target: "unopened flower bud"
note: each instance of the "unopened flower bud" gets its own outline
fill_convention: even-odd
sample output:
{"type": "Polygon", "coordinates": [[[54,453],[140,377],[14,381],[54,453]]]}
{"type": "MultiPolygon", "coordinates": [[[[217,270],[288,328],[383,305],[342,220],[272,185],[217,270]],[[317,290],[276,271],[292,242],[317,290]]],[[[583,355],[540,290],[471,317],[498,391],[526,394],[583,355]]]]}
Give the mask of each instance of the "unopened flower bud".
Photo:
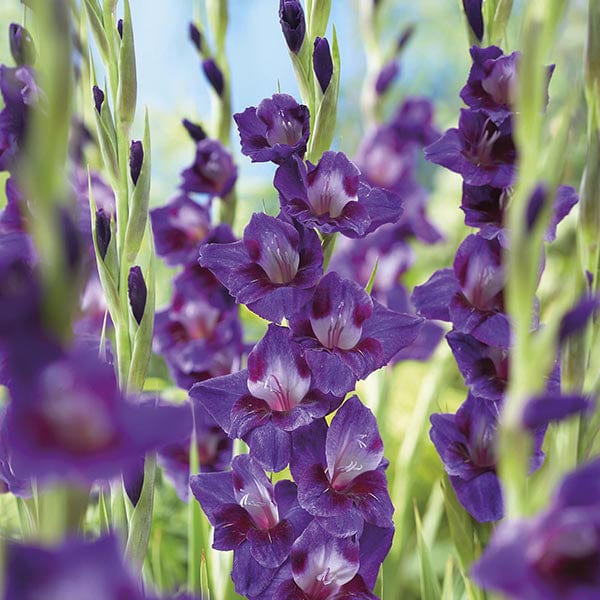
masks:
{"type": "Polygon", "coordinates": [[[202,66],[205,76],[215,91],[220,96],[222,96],[224,89],[224,79],[223,74],[214,59],[210,58],[203,61],[202,66]]]}
{"type": "Polygon", "coordinates": [[[34,64],[36,55],[35,46],[32,38],[28,31],[19,24],[12,23],[9,27],[9,36],[10,48],[13,58],[17,65],[34,64]]]}
{"type": "Polygon", "coordinates": [[[411,24],[406,26],[399,36],[396,48],[396,52],[399,53],[404,49],[414,34],[415,30],[415,25],[411,24]]]}
{"type": "Polygon", "coordinates": [[[325,93],[330,82],[333,72],[333,64],[329,44],[326,38],[317,37],[314,42],[313,63],[314,71],[320,86],[323,93],[325,93]]]}
{"type": "Polygon", "coordinates": [[[195,23],[190,23],[189,28],[189,35],[190,39],[200,53],[204,52],[203,51],[203,40],[202,35],[198,28],[193,24],[195,23]]]}
{"type": "Polygon", "coordinates": [[[383,66],[377,78],[375,85],[375,92],[380,96],[386,92],[397,77],[399,73],[399,66],[395,60],[391,60],[383,66]]]}
{"type": "Polygon", "coordinates": [[[463,6],[466,17],[470,27],[474,35],[479,42],[483,41],[484,27],[482,12],[482,0],[463,0],[463,6]]]}
{"type": "Polygon", "coordinates": [[[103,209],[100,209],[96,212],[95,227],[96,240],[99,253],[103,261],[105,259],[111,238],[111,232],[110,217],[103,209]]]}
{"type": "Polygon", "coordinates": [[[123,19],[119,19],[117,23],[117,30],[121,39],[122,39],[123,35],[123,19]]]}
{"type": "Polygon", "coordinates": [[[297,0],[280,0],[279,14],[279,18],[283,34],[287,43],[289,50],[295,54],[299,52],[303,43],[306,31],[306,26],[304,12],[301,3],[297,0]]]}
{"type": "Polygon", "coordinates": [[[104,92],[97,86],[95,84],[93,87],[93,95],[95,107],[98,113],[101,114],[101,108],[105,98],[104,92]]]}
{"type": "Polygon", "coordinates": [[[206,133],[203,128],[199,125],[192,122],[187,119],[183,119],[182,123],[188,133],[195,142],[199,142],[203,140],[207,137],[206,133]]]}
{"type": "Polygon", "coordinates": [[[147,289],[140,266],[135,266],[130,269],[128,280],[128,293],[130,305],[133,315],[138,325],[141,324],[145,309],[147,297],[147,289]]]}
{"type": "Polygon", "coordinates": [[[144,156],[142,143],[140,140],[132,141],[130,148],[130,158],[129,162],[130,166],[130,173],[132,181],[136,185],[140,174],[144,156]]]}

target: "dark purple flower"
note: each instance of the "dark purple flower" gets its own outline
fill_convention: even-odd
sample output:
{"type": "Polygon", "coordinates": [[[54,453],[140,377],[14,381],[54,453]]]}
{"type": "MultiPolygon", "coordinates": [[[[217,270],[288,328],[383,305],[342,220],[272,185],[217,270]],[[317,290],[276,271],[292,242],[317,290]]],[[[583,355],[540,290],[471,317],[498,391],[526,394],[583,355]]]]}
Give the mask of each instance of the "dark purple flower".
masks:
{"type": "Polygon", "coordinates": [[[278,168],[274,180],[274,185],[279,192],[281,206],[286,213],[308,227],[315,227],[324,233],[339,232],[351,238],[361,237],[373,231],[382,224],[397,221],[402,213],[402,199],[392,192],[373,187],[361,180],[358,168],[342,153],[326,151],[317,165],[306,164],[295,155],[278,168]]]}
{"type": "Polygon", "coordinates": [[[12,170],[20,149],[25,139],[30,111],[30,106],[36,103],[40,92],[35,82],[33,70],[27,66],[12,68],[0,64],[0,93],[4,101],[4,107],[0,112],[0,170],[12,170]]]}
{"type": "Polygon", "coordinates": [[[170,306],[166,310],[156,312],[153,351],[163,355],[177,384],[187,390],[195,383],[211,377],[222,376],[238,369],[243,348],[241,327],[236,312],[232,310],[232,299],[224,288],[217,282],[209,271],[198,266],[193,266],[185,269],[174,281],[174,295],[170,306]]]}
{"type": "Polygon", "coordinates": [[[95,224],[95,231],[99,253],[102,259],[104,260],[111,240],[111,230],[110,215],[107,215],[103,209],[99,209],[96,213],[95,224]]]}
{"type": "Polygon", "coordinates": [[[482,110],[468,110],[462,109],[459,121],[459,129],[448,129],[440,139],[425,148],[425,157],[430,161],[445,167],[461,175],[467,184],[478,186],[489,185],[502,188],[512,185],[514,176],[516,152],[512,136],[512,116],[508,115],[501,122],[496,123],[482,110]]]}
{"type": "Polygon", "coordinates": [[[387,62],[382,68],[377,77],[375,84],[375,90],[378,95],[381,96],[386,93],[390,86],[396,79],[400,71],[397,61],[395,59],[387,62]]]}
{"type": "Polygon", "coordinates": [[[140,174],[144,158],[144,154],[142,142],[138,140],[131,141],[129,162],[130,170],[130,175],[133,182],[134,186],[136,185],[140,174]]]}
{"type": "Polygon", "coordinates": [[[323,393],[313,385],[311,372],[304,358],[302,346],[292,339],[287,328],[271,324],[265,335],[248,355],[248,369],[235,374],[206,381],[195,385],[190,392],[190,396],[209,412],[230,437],[244,439],[250,448],[250,453],[266,470],[279,471],[286,467],[290,461],[291,441],[290,432],[325,416],[337,408],[343,398],[323,393]]]}
{"type": "Polygon", "coordinates": [[[101,600],[116,600],[121,598],[131,600],[144,600],[144,596],[134,576],[128,569],[119,550],[119,543],[113,535],[90,542],[80,539],[69,539],[60,546],[53,548],[46,548],[21,545],[13,543],[7,547],[6,583],[5,600],[34,600],[42,597],[46,600],[73,600],[87,598],[101,600]]]}
{"type": "Polygon", "coordinates": [[[211,197],[216,196],[224,199],[236,183],[237,175],[237,169],[230,154],[219,141],[206,138],[197,143],[194,163],[180,174],[183,180],[180,187],[184,192],[208,193],[211,197]]]}
{"type": "MultiPolygon", "coordinates": [[[[12,465],[11,450],[8,441],[8,433],[4,424],[6,409],[0,409],[0,493],[5,493],[9,492],[18,497],[29,497],[32,495],[31,480],[25,477],[21,477],[16,474],[12,465]]],[[[2,385],[10,385],[10,381],[4,381],[0,378],[2,385]]],[[[0,364],[3,358],[0,355],[0,364]]]]}
{"type": "Polygon", "coordinates": [[[339,538],[362,533],[364,521],[383,528],[392,526],[393,507],[389,496],[384,468],[387,463],[383,456],[383,445],[374,415],[355,395],[343,404],[334,417],[328,429],[322,420],[294,431],[292,457],[290,468],[298,487],[298,503],[318,520],[322,527],[339,538]]]}
{"type": "Polygon", "coordinates": [[[576,304],[575,306],[564,314],[561,320],[558,337],[560,347],[569,337],[577,335],[583,331],[592,317],[597,311],[600,306],[600,297],[584,295],[576,304]]]}
{"type": "Polygon", "coordinates": [[[489,226],[493,226],[495,231],[503,227],[505,212],[510,193],[510,188],[500,188],[487,185],[483,186],[473,186],[463,182],[463,187],[461,209],[465,215],[465,224],[469,226],[483,228],[489,226]]]}
{"type": "Polygon", "coordinates": [[[313,58],[313,66],[314,72],[323,94],[325,93],[330,83],[333,72],[333,64],[329,44],[326,38],[321,38],[317,36],[314,41],[313,58]]]}
{"type": "Polygon", "coordinates": [[[593,402],[588,398],[580,394],[571,393],[569,394],[563,394],[558,391],[552,391],[537,395],[529,399],[526,404],[524,409],[522,419],[524,427],[533,430],[538,428],[547,426],[550,422],[556,422],[561,421],[573,415],[589,412],[594,406],[593,402]]]}
{"type": "Polygon", "coordinates": [[[207,135],[203,128],[198,124],[194,123],[187,119],[183,119],[182,123],[184,127],[190,136],[195,142],[199,142],[207,138],[207,135]]]}
{"type": "Polygon", "coordinates": [[[139,266],[135,266],[130,269],[128,277],[128,293],[129,301],[133,315],[138,324],[141,324],[146,304],[147,296],[147,289],[141,269],[139,266]]]}
{"type": "Polygon", "coordinates": [[[356,282],[340,278],[336,272],[330,272],[323,277],[316,288],[311,302],[306,304],[299,313],[290,318],[291,330],[305,348],[305,356],[313,375],[316,387],[326,393],[342,396],[353,389],[357,380],[366,378],[370,373],[386,364],[398,351],[412,343],[418,334],[422,320],[407,314],[393,312],[375,301],[356,282]]]}
{"type": "Polygon", "coordinates": [[[163,258],[169,266],[189,264],[197,260],[199,244],[206,239],[210,231],[210,214],[207,208],[197,203],[186,195],[182,195],[173,199],[165,206],[151,210],[150,215],[157,254],[163,258]]]}
{"type": "MultiPolygon", "coordinates": [[[[194,422],[196,441],[196,448],[201,472],[206,473],[223,471],[229,468],[231,463],[233,446],[232,441],[217,424],[207,411],[198,406],[194,410],[194,422]]],[[[187,502],[189,495],[190,453],[190,442],[192,438],[188,437],[160,449],[157,454],[158,463],[162,468],[166,477],[174,487],[182,502],[187,502]]]]}
{"type": "Polygon", "coordinates": [[[483,399],[494,401],[502,400],[507,384],[509,367],[509,352],[507,348],[489,346],[479,341],[471,335],[453,331],[447,334],[446,338],[451,348],[466,385],[470,387],[472,394],[483,399]]]}
{"type": "Polygon", "coordinates": [[[482,13],[482,0],[463,0],[463,7],[470,27],[478,41],[481,42],[483,38],[484,30],[484,25],[482,13]]]}
{"type": "Polygon", "coordinates": [[[12,22],[9,27],[9,39],[11,54],[16,64],[20,66],[25,65],[33,65],[36,57],[36,52],[34,43],[29,31],[20,25],[12,22]]]}
{"type": "Polygon", "coordinates": [[[208,58],[202,62],[202,68],[205,76],[218,96],[222,96],[225,84],[223,74],[216,62],[213,58],[208,58]]]}
{"type": "Polygon", "coordinates": [[[398,138],[405,142],[411,141],[422,146],[430,144],[439,138],[441,134],[435,126],[433,122],[434,114],[434,108],[432,102],[427,98],[413,97],[409,97],[400,105],[394,114],[389,124],[396,134],[398,138]]]}
{"type": "Polygon", "coordinates": [[[473,46],[470,51],[473,62],[466,85],[462,89],[460,95],[464,102],[470,107],[476,109],[483,109],[495,121],[499,123],[510,113],[516,96],[517,74],[517,67],[521,52],[514,52],[509,55],[504,55],[501,49],[495,46],[484,48],[473,46]]]}
{"type": "Polygon", "coordinates": [[[293,154],[297,154],[302,158],[306,150],[310,127],[309,123],[310,115],[307,107],[299,104],[290,96],[286,94],[275,94],[269,99],[265,99],[256,107],[249,107],[242,113],[238,113],[233,115],[239,131],[243,153],[251,158],[253,162],[266,162],[271,161],[279,164],[293,154]]]}
{"type": "MultiPolygon", "coordinates": [[[[579,199],[576,190],[570,186],[559,186],[556,191],[553,203],[551,219],[544,237],[546,242],[553,242],[556,238],[556,232],[558,224],[568,215],[579,199]]],[[[548,201],[548,192],[546,188],[543,184],[538,184],[534,190],[529,200],[526,213],[526,226],[528,230],[532,230],[535,226],[542,210],[544,209],[548,201]]]]}
{"type": "Polygon", "coordinates": [[[279,18],[283,34],[290,51],[296,54],[299,52],[302,46],[306,32],[306,26],[303,8],[300,0],[280,0],[279,13],[279,18]]]}
{"type": "Polygon", "coordinates": [[[198,51],[198,52],[203,53],[203,39],[201,33],[194,23],[189,23],[189,35],[190,39],[198,51]]]}
{"type": "Polygon", "coordinates": [[[21,191],[20,191],[14,178],[10,178],[6,180],[5,189],[5,193],[7,201],[5,207],[0,213],[0,235],[11,232],[14,233],[25,233],[25,224],[24,220],[27,210],[24,197],[21,191]]]}
{"type": "Polygon", "coordinates": [[[119,391],[113,368],[99,360],[95,351],[75,346],[69,353],[50,356],[36,369],[35,377],[30,377],[25,381],[17,381],[11,390],[12,400],[8,407],[5,420],[15,473],[44,480],[55,479],[68,479],[90,483],[97,479],[112,477],[129,468],[146,452],[184,437],[189,431],[189,407],[157,405],[153,402],[135,403],[125,398],[119,391]]]}
{"type": "Polygon", "coordinates": [[[289,600],[344,600],[352,598],[359,600],[378,600],[367,587],[359,573],[360,564],[359,543],[353,538],[334,538],[313,521],[293,544],[291,552],[291,577],[279,585],[273,597],[289,600]]]}
{"type": "Polygon", "coordinates": [[[600,594],[600,488],[600,461],[596,460],[581,467],[567,476],[556,491],[549,507],[531,519],[525,520],[507,521],[499,525],[482,556],[472,569],[472,576],[480,587],[497,591],[515,599],[526,598],[530,600],[585,600],[595,598],[600,594]]]}
{"type": "MultiPolygon", "coordinates": [[[[298,506],[296,495],[296,485],[289,481],[280,481],[274,487],[258,463],[247,455],[239,455],[232,460],[232,471],[217,473],[203,473],[190,477],[190,486],[195,497],[200,503],[210,522],[215,528],[213,547],[218,550],[238,550],[245,545],[253,560],[264,569],[278,568],[288,557],[293,543],[310,521],[310,516],[298,506]]],[[[236,592],[246,594],[249,590],[236,587],[236,592]]],[[[261,579],[265,579],[266,572],[261,579]]]]}
{"type": "Polygon", "coordinates": [[[244,304],[251,310],[263,318],[276,322],[295,313],[311,299],[312,292],[322,273],[323,260],[320,242],[315,232],[300,225],[296,227],[281,217],[276,218],[262,213],[255,213],[244,231],[242,241],[226,244],[204,244],[200,251],[200,264],[213,272],[239,303],[244,304]]]}

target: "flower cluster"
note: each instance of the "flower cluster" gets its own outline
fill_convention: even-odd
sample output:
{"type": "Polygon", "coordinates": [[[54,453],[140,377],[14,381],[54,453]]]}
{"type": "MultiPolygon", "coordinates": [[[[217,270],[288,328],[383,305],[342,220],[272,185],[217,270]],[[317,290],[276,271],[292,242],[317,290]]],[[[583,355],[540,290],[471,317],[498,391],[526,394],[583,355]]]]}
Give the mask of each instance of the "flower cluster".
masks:
{"type": "Polygon", "coordinates": [[[333,272],[323,275],[322,238],[335,232],[353,238],[364,236],[384,223],[396,223],[402,212],[402,200],[394,192],[368,184],[359,170],[343,153],[325,152],[316,166],[303,160],[309,128],[308,111],[289,96],[279,94],[235,116],[240,132],[243,152],[255,160],[272,160],[279,165],[273,182],[280,194],[281,212],[277,217],[255,213],[239,241],[203,243],[200,247],[200,267],[210,270],[240,304],[271,322],[264,336],[249,353],[246,370],[196,383],[190,392],[195,411],[207,411],[228,436],[246,441],[250,454],[234,457],[231,472],[203,473],[191,479],[191,488],[215,528],[214,548],[234,551],[233,577],[237,592],[251,598],[336,598],[351,594],[370,599],[378,570],[391,545],[393,508],[387,490],[383,446],[373,414],[354,396],[343,403],[344,396],[355,388],[356,382],[388,363],[397,353],[415,342],[423,319],[387,309],[356,283],[333,272]],[[274,487],[265,472],[281,472],[289,465],[294,481],[281,480],[274,487]],[[329,426],[324,418],[337,410],[329,426]]]}
{"type": "MultiPolygon", "coordinates": [[[[496,431],[509,373],[511,326],[505,308],[504,290],[506,281],[504,255],[509,239],[505,229],[505,214],[515,176],[516,151],[512,133],[513,116],[512,106],[517,80],[518,52],[506,56],[498,47],[481,48],[474,46],[471,50],[473,65],[461,95],[468,108],[461,110],[458,128],[449,130],[437,141],[425,148],[425,158],[460,174],[463,179],[462,208],[466,225],[480,229],[465,239],[457,250],[452,269],[439,270],[424,284],[415,288],[412,299],[420,314],[428,318],[452,323],[452,330],[446,337],[470,393],[456,414],[434,414],[431,418],[431,438],[441,458],[460,502],[475,519],[482,522],[499,520],[503,515],[502,493],[496,473],[496,431]]],[[[582,398],[571,403],[560,396],[559,375],[556,368],[547,385],[547,395],[533,400],[532,411],[540,413],[530,419],[534,442],[531,470],[538,468],[543,458],[541,446],[548,419],[553,417],[549,405],[559,405],[561,416],[586,405],[582,398]]],[[[557,226],[578,200],[574,188],[562,186],[557,191],[551,223],[546,235],[547,242],[554,240],[557,226]]],[[[548,202],[546,190],[541,185],[530,199],[531,230],[541,207],[548,202]]]]}

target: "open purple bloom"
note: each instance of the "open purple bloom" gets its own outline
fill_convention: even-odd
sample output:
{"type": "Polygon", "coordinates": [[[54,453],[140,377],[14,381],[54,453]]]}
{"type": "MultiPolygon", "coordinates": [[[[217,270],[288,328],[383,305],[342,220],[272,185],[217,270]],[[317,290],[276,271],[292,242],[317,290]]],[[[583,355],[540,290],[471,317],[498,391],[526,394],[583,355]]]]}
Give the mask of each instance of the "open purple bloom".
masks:
{"type": "Polygon", "coordinates": [[[38,100],[39,90],[35,82],[33,70],[27,66],[12,68],[0,65],[0,93],[4,101],[4,107],[0,112],[0,171],[12,169],[20,149],[25,139],[30,110],[30,106],[38,100]]]}
{"type": "Polygon", "coordinates": [[[274,185],[279,192],[282,209],[290,216],[295,218],[308,227],[315,227],[324,233],[339,232],[348,237],[361,237],[373,231],[383,223],[397,222],[402,212],[402,201],[400,197],[389,191],[373,187],[361,179],[359,170],[344,154],[326,151],[317,165],[306,164],[295,155],[278,168],[274,180],[274,185]]]}
{"type": "Polygon", "coordinates": [[[454,128],[447,130],[440,139],[425,148],[425,156],[429,160],[461,175],[467,184],[478,186],[489,185],[502,188],[512,185],[515,169],[516,151],[512,137],[512,118],[510,114],[497,124],[482,110],[468,110],[462,109],[458,129],[454,128]]]}
{"type": "Polygon", "coordinates": [[[217,378],[195,385],[189,395],[202,407],[207,410],[230,437],[244,439],[250,448],[250,453],[266,470],[279,471],[286,467],[290,461],[291,443],[290,432],[325,416],[337,408],[343,398],[322,393],[313,383],[310,370],[304,358],[302,346],[292,339],[288,329],[271,324],[267,332],[250,353],[248,357],[248,369],[233,375],[217,378]]]}
{"type": "Polygon", "coordinates": [[[189,432],[189,407],[136,403],[127,399],[119,392],[113,368],[99,360],[93,351],[76,347],[68,354],[55,356],[40,366],[36,377],[18,383],[11,388],[12,400],[8,407],[5,422],[15,473],[41,479],[68,478],[90,483],[97,479],[113,477],[130,466],[148,451],[183,437],[189,432]]]}
{"type": "Polygon", "coordinates": [[[376,600],[376,596],[372,594],[359,574],[360,560],[358,542],[352,538],[336,538],[331,536],[316,523],[312,522],[295,542],[291,552],[291,578],[281,583],[273,597],[289,600],[344,600],[354,598],[358,600],[376,600]]]}
{"type": "Polygon", "coordinates": [[[246,228],[241,241],[227,244],[206,244],[201,248],[199,261],[202,266],[210,269],[236,299],[263,318],[278,322],[296,312],[310,300],[314,288],[322,273],[323,260],[320,242],[316,233],[301,226],[295,226],[283,218],[278,218],[255,212],[246,228]]]}
{"type": "Polygon", "coordinates": [[[472,570],[472,575],[477,584],[483,588],[498,591],[513,599],[544,600],[585,600],[595,598],[600,594],[600,460],[595,460],[568,475],[560,485],[549,507],[529,520],[508,521],[501,524],[495,532],[488,547],[472,570]]]}
{"type": "Polygon", "coordinates": [[[265,99],[256,107],[249,107],[242,113],[234,114],[234,119],[238,127],[242,148],[242,153],[250,157],[253,162],[266,162],[271,161],[279,164],[293,154],[298,154],[301,158],[305,153],[310,129],[309,122],[310,117],[308,108],[297,103],[294,98],[286,94],[275,94],[269,99],[265,99]]]}
{"type": "Polygon", "coordinates": [[[168,366],[177,384],[187,390],[195,383],[202,380],[230,373],[238,367],[243,348],[241,328],[236,312],[232,310],[232,299],[224,288],[217,282],[209,271],[198,266],[193,266],[185,269],[174,281],[174,293],[171,304],[167,309],[157,312],[155,317],[154,350],[165,357],[168,366]]]}
{"type": "Polygon", "coordinates": [[[290,467],[298,488],[298,501],[303,508],[316,518],[323,527],[335,536],[343,537],[362,532],[364,521],[379,527],[392,527],[393,508],[387,489],[387,482],[384,469],[383,445],[374,415],[354,395],[343,404],[334,417],[328,429],[321,420],[298,430],[293,434],[293,449],[290,467]]]}
{"type": "Polygon", "coordinates": [[[472,394],[485,400],[498,401],[502,399],[508,380],[509,354],[508,348],[489,346],[479,341],[471,335],[452,331],[446,337],[465,382],[470,387],[472,394]]]}
{"type": "Polygon", "coordinates": [[[237,168],[234,163],[231,155],[219,141],[206,138],[197,143],[194,163],[188,168],[182,171],[181,175],[183,179],[180,187],[184,193],[204,193],[222,198],[226,197],[233,187],[237,178],[237,168]]]}
{"type": "MultiPolygon", "coordinates": [[[[233,442],[217,424],[207,411],[199,407],[195,407],[193,415],[200,472],[204,473],[224,471],[230,467],[232,456],[233,442]]],[[[191,436],[160,448],[157,454],[158,463],[162,468],[166,477],[174,487],[178,496],[183,502],[187,502],[189,497],[190,445],[191,436]]]]}
{"type": "MultiPolygon", "coordinates": [[[[239,550],[241,546],[247,546],[251,558],[261,567],[266,570],[277,568],[288,558],[293,542],[304,529],[310,520],[310,516],[299,507],[296,498],[296,485],[289,481],[280,481],[274,487],[258,463],[246,454],[234,457],[231,471],[219,473],[203,473],[191,477],[190,484],[193,493],[215,529],[213,547],[218,550],[239,550]]],[[[248,590],[235,587],[238,593],[247,594],[248,590]]],[[[265,579],[267,572],[260,579],[265,579]]]]}
{"type": "Polygon", "coordinates": [[[208,235],[210,231],[210,215],[207,208],[198,204],[186,195],[175,197],[168,205],[154,209],[150,213],[157,254],[165,259],[168,265],[188,264],[197,260],[198,246],[208,235]]]}
{"type": "Polygon", "coordinates": [[[316,387],[324,392],[342,396],[353,389],[357,380],[366,378],[369,374],[383,366],[399,351],[413,342],[418,334],[422,321],[417,317],[389,310],[373,299],[354,281],[340,278],[336,272],[330,272],[323,277],[316,288],[311,302],[305,305],[300,312],[290,318],[290,326],[294,335],[305,348],[305,356],[313,375],[316,387]]]}
{"type": "Polygon", "coordinates": [[[128,569],[119,550],[119,543],[115,536],[108,536],[92,542],[78,539],[69,539],[57,548],[49,548],[12,544],[7,547],[7,555],[5,600],[34,600],[41,598],[48,600],[75,600],[86,598],[101,600],[115,600],[121,598],[131,600],[144,600],[144,596],[134,576],[128,569]]]}
{"type": "Polygon", "coordinates": [[[280,0],[279,13],[279,19],[286,42],[290,51],[296,54],[299,52],[302,46],[306,32],[306,26],[303,8],[300,0],[280,0]]]}

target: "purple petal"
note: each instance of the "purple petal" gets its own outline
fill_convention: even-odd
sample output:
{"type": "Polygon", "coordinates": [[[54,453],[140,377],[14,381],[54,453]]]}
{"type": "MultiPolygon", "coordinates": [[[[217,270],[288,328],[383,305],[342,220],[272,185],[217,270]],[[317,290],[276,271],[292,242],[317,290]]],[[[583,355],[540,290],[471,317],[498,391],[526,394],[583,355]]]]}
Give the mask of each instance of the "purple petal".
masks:
{"type": "Polygon", "coordinates": [[[444,269],[436,271],[426,283],[415,287],[413,294],[411,298],[419,314],[429,319],[438,319],[444,321],[450,321],[449,306],[451,301],[460,290],[459,284],[452,269],[444,269]]]}
{"type": "Polygon", "coordinates": [[[219,473],[202,473],[190,477],[190,487],[195,497],[201,505],[203,510],[213,525],[215,524],[215,512],[220,509],[223,505],[232,504],[238,504],[234,494],[232,472],[221,472],[219,473]]]}
{"type": "Polygon", "coordinates": [[[459,477],[450,476],[450,481],[456,493],[458,500],[474,519],[481,523],[497,521],[501,519],[504,515],[504,511],[502,491],[498,477],[494,472],[489,471],[483,473],[469,481],[465,481],[459,477]]]}
{"type": "Polygon", "coordinates": [[[570,416],[580,413],[585,413],[589,411],[593,408],[593,404],[590,399],[578,394],[547,393],[534,397],[528,400],[523,413],[523,425],[532,431],[549,423],[563,420],[570,416]]]}

